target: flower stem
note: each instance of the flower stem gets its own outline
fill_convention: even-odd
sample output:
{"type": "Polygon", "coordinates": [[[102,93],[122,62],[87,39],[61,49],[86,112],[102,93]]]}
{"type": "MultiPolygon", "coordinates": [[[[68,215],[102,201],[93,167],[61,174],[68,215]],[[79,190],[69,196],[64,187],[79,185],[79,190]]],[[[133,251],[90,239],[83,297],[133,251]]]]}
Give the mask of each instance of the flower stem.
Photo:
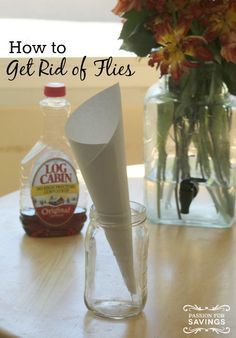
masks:
{"type": "MultiPolygon", "coordinates": [[[[179,220],[180,219],[182,219],[180,211],[179,202],[178,192],[179,188],[179,162],[180,158],[179,149],[178,139],[177,130],[177,124],[174,122],[174,132],[175,146],[176,160],[175,165],[176,163],[175,170],[175,182],[176,180],[175,188],[175,197],[176,207],[179,220]]],[[[175,122],[175,110],[174,112],[174,120],[175,122]]]]}

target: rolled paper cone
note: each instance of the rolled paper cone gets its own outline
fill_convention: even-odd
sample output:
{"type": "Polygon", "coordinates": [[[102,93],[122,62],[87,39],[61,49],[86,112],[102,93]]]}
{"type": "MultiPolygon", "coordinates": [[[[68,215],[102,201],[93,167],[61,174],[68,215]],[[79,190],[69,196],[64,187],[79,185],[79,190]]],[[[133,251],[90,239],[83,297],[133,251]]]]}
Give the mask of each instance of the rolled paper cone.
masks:
{"type": "Polygon", "coordinates": [[[75,156],[96,209],[100,222],[109,225],[104,228],[106,236],[118,264],[124,280],[129,291],[134,295],[136,288],[134,274],[131,217],[128,189],[124,143],[124,139],[121,104],[119,84],[104,90],[88,100],[72,113],[67,121],[65,131],[75,156]]]}
{"type": "Polygon", "coordinates": [[[136,287],[134,278],[133,263],[132,237],[132,233],[131,226],[117,226],[114,228],[108,228],[110,227],[105,228],[105,234],[113,253],[115,257],[124,280],[127,287],[130,293],[134,294],[136,291],[136,287]]]}

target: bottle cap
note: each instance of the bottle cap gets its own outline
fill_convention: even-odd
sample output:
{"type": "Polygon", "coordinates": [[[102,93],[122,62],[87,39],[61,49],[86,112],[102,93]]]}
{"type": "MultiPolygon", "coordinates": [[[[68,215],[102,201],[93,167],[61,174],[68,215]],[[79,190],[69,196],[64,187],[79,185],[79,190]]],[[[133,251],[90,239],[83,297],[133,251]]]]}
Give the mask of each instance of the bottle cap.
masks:
{"type": "Polygon", "coordinates": [[[64,83],[51,82],[46,85],[45,84],[44,91],[44,95],[47,97],[64,97],[66,94],[66,88],[64,84],[64,83]]]}

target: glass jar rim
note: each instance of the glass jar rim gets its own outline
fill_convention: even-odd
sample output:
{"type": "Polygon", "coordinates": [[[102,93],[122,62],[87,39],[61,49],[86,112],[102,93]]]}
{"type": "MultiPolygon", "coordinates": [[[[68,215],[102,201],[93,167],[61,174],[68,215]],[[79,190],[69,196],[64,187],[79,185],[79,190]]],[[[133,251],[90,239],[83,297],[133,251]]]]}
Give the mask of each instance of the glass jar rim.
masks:
{"type": "MultiPolygon", "coordinates": [[[[146,210],[145,206],[140,203],[132,201],[130,201],[131,218],[131,222],[130,226],[136,226],[142,223],[146,220],[146,210]]],[[[107,216],[111,216],[112,219],[116,218],[117,219],[121,218],[120,219],[124,218],[124,215],[99,215],[96,210],[94,203],[90,208],[90,219],[92,220],[96,220],[100,226],[104,227],[108,226],[111,227],[118,227],[120,226],[113,221],[109,222],[104,222],[100,220],[101,216],[107,216]]]]}

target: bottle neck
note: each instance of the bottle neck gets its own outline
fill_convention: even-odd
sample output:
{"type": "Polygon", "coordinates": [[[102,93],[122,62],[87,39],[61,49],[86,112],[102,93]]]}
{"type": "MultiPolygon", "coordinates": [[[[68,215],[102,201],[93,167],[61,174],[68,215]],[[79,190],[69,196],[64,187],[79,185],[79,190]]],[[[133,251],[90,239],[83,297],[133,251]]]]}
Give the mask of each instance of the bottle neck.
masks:
{"type": "Polygon", "coordinates": [[[62,98],[47,98],[39,102],[43,113],[43,131],[42,138],[44,143],[51,144],[59,143],[66,140],[64,132],[64,127],[67,119],[70,112],[70,104],[66,99],[62,98]]]}

